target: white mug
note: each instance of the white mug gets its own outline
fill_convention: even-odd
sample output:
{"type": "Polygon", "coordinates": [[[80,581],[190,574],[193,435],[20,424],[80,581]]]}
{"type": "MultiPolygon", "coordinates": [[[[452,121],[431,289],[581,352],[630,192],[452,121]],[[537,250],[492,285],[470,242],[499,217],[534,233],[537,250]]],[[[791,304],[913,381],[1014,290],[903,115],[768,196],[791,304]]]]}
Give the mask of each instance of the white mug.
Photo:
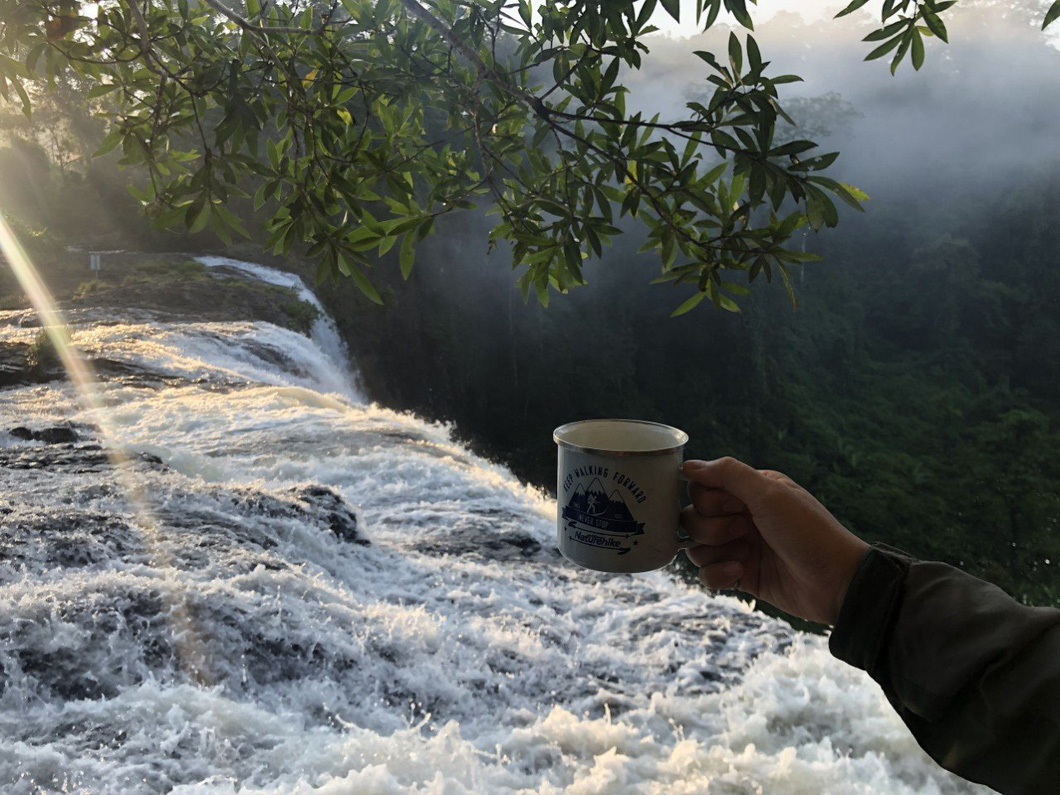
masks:
{"type": "Polygon", "coordinates": [[[568,423],[553,431],[558,448],[557,520],[558,546],[564,557],[578,565],[599,571],[621,573],[643,572],[661,568],[672,561],[680,549],[694,545],[680,527],[683,448],[689,439],[686,433],[670,426],[638,420],[604,419],[568,423]]]}

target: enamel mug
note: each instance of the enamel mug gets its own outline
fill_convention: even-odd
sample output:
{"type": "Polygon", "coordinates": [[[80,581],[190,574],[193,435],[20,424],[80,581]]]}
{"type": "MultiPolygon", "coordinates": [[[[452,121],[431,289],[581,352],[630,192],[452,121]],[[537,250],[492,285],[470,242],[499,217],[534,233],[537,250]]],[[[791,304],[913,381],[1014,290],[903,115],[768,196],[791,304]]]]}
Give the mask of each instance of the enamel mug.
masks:
{"type": "Polygon", "coordinates": [[[554,439],[558,446],[557,520],[558,546],[564,557],[581,566],[603,572],[626,573],[651,571],[668,565],[680,550],[693,544],[680,527],[683,449],[689,438],[686,433],[671,426],[638,420],[602,419],[569,423],[554,430],[554,439]]]}

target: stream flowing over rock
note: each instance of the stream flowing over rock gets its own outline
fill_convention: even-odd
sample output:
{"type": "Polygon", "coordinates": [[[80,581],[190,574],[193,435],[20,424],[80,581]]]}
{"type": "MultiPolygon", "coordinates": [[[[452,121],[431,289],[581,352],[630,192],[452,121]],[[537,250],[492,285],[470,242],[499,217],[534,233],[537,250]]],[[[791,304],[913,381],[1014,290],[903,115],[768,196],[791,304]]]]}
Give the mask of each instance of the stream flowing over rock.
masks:
{"type": "MultiPolygon", "coordinates": [[[[802,634],[735,599],[694,589],[665,571],[628,577],[579,570],[555,550],[555,502],[454,442],[447,428],[367,403],[360,396],[325,326],[308,337],[261,322],[160,322],[123,313],[121,323],[74,316],[70,336],[102,378],[107,422],[84,410],[73,387],[63,378],[11,380],[0,395],[0,786],[3,792],[555,793],[952,793],[981,791],[942,772],[921,752],[869,678],[829,657],[825,638],[802,634]]],[[[0,344],[14,362],[39,333],[18,313],[0,313],[0,344]]]]}

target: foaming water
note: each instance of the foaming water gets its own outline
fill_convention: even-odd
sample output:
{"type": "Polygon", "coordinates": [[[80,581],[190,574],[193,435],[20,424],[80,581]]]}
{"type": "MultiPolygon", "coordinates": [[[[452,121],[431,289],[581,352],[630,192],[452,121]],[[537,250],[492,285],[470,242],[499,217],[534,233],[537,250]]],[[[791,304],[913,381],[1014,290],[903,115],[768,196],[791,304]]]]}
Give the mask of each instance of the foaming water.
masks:
{"type": "MultiPolygon", "coordinates": [[[[114,427],[131,454],[123,475],[150,497],[164,556],[151,554],[91,426],[62,383],[0,390],[0,785],[4,792],[589,793],[959,793],[982,791],[940,771],[919,749],[871,680],[830,657],[824,639],[799,633],[733,599],[690,588],[668,574],[604,575],[574,568],[554,551],[554,502],[454,442],[446,428],[350,398],[330,385],[329,357],[310,339],[263,323],[87,326],[73,329],[74,343],[91,357],[104,355],[140,375],[104,384],[114,427]],[[176,594],[185,607],[204,654],[208,687],[189,677],[177,660],[180,628],[166,613],[176,594]],[[17,426],[38,429],[68,422],[82,437],[71,445],[26,441],[5,432],[17,426]]],[[[0,341],[25,341],[26,330],[0,326],[0,341]]]]}
{"type": "Polygon", "coordinates": [[[339,334],[333,318],[327,313],[315,294],[307,288],[299,276],[258,264],[219,256],[199,256],[196,260],[209,267],[222,267],[242,273],[254,279],[293,289],[297,292],[300,298],[315,307],[319,313],[311,329],[311,338],[331,361],[331,378],[336,381],[340,391],[353,397],[359,397],[353,373],[349,366],[349,350],[339,334]]]}

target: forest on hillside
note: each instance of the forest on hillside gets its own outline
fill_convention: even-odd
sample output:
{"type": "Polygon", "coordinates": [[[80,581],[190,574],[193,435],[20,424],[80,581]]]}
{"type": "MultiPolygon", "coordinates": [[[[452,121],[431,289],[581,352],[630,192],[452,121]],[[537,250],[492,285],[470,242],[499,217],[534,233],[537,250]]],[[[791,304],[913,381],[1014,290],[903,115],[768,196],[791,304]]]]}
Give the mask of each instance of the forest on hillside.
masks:
{"type": "MultiPolygon", "coordinates": [[[[796,310],[779,284],[757,286],[738,314],[710,310],[669,318],[683,297],[667,286],[649,286],[653,265],[645,262],[634,230],[585,270],[589,285],[542,306],[522,302],[504,251],[486,252],[486,220],[473,212],[442,220],[406,281],[391,253],[373,275],[387,305],[375,306],[348,280],[320,284],[321,297],[336,316],[372,399],[454,424],[455,432],[529,482],[553,488],[553,427],[586,417],[635,417],[675,424],[691,434],[690,457],[730,455],[785,472],[812,491],[855,532],[920,555],[950,562],[997,583],[1031,603],[1060,603],[1060,260],[1060,165],[1043,148],[1060,104],[1030,99],[1050,91],[1058,54],[1046,46],[1020,51],[1025,139],[1006,138],[1005,113],[983,114],[981,104],[1005,92],[988,79],[1003,51],[986,60],[974,36],[930,82],[855,82],[830,95],[821,77],[809,75],[803,122],[843,150],[852,180],[872,195],[867,214],[844,213],[839,229],[805,238],[825,262],[795,267],[796,310]],[[957,78],[977,80],[978,91],[949,92],[957,78]],[[956,136],[971,118],[981,129],[973,139],[956,136]],[[939,118],[950,118],[954,129],[940,133],[939,118]]],[[[13,112],[3,117],[0,196],[5,212],[41,266],[68,281],[81,265],[66,245],[165,250],[209,249],[262,258],[251,246],[233,250],[208,234],[190,237],[151,232],[126,189],[137,173],[118,169],[115,155],[92,159],[88,143],[102,130],[71,89],[40,111],[34,128],[13,112]]],[[[672,82],[673,72],[657,75],[679,103],[696,88],[672,82]]],[[[254,233],[256,217],[248,201],[232,207],[254,233]]],[[[5,302],[17,304],[8,275],[0,274],[5,302]]],[[[312,270],[295,254],[284,262],[304,274],[312,270]]],[[[840,63],[844,51],[837,45],[828,57],[840,63]]]]}
{"type": "Polygon", "coordinates": [[[1060,347],[1059,268],[1060,169],[1004,193],[993,206],[947,206],[948,225],[928,216],[910,229],[895,207],[891,224],[853,218],[820,246],[828,264],[807,266],[795,276],[800,308],[794,311],[781,288],[757,294],[740,315],[705,313],[667,318],[673,302],[668,291],[635,291],[629,285],[642,270],[635,254],[619,252],[594,275],[593,291],[544,307],[522,304],[503,274],[460,265],[459,234],[452,232],[452,247],[406,282],[392,280],[392,310],[371,307],[342,282],[327,294],[349,343],[370,393],[385,404],[452,421],[459,433],[533,483],[554,489],[553,427],[578,418],[637,417],[678,425],[690,434],[689,456],[735,455],[759,467],[780,469],[812,491],[848,526],[868,538],[969,569],[1038,604],[1060,599],[1060,460],[1060,347]]]}

